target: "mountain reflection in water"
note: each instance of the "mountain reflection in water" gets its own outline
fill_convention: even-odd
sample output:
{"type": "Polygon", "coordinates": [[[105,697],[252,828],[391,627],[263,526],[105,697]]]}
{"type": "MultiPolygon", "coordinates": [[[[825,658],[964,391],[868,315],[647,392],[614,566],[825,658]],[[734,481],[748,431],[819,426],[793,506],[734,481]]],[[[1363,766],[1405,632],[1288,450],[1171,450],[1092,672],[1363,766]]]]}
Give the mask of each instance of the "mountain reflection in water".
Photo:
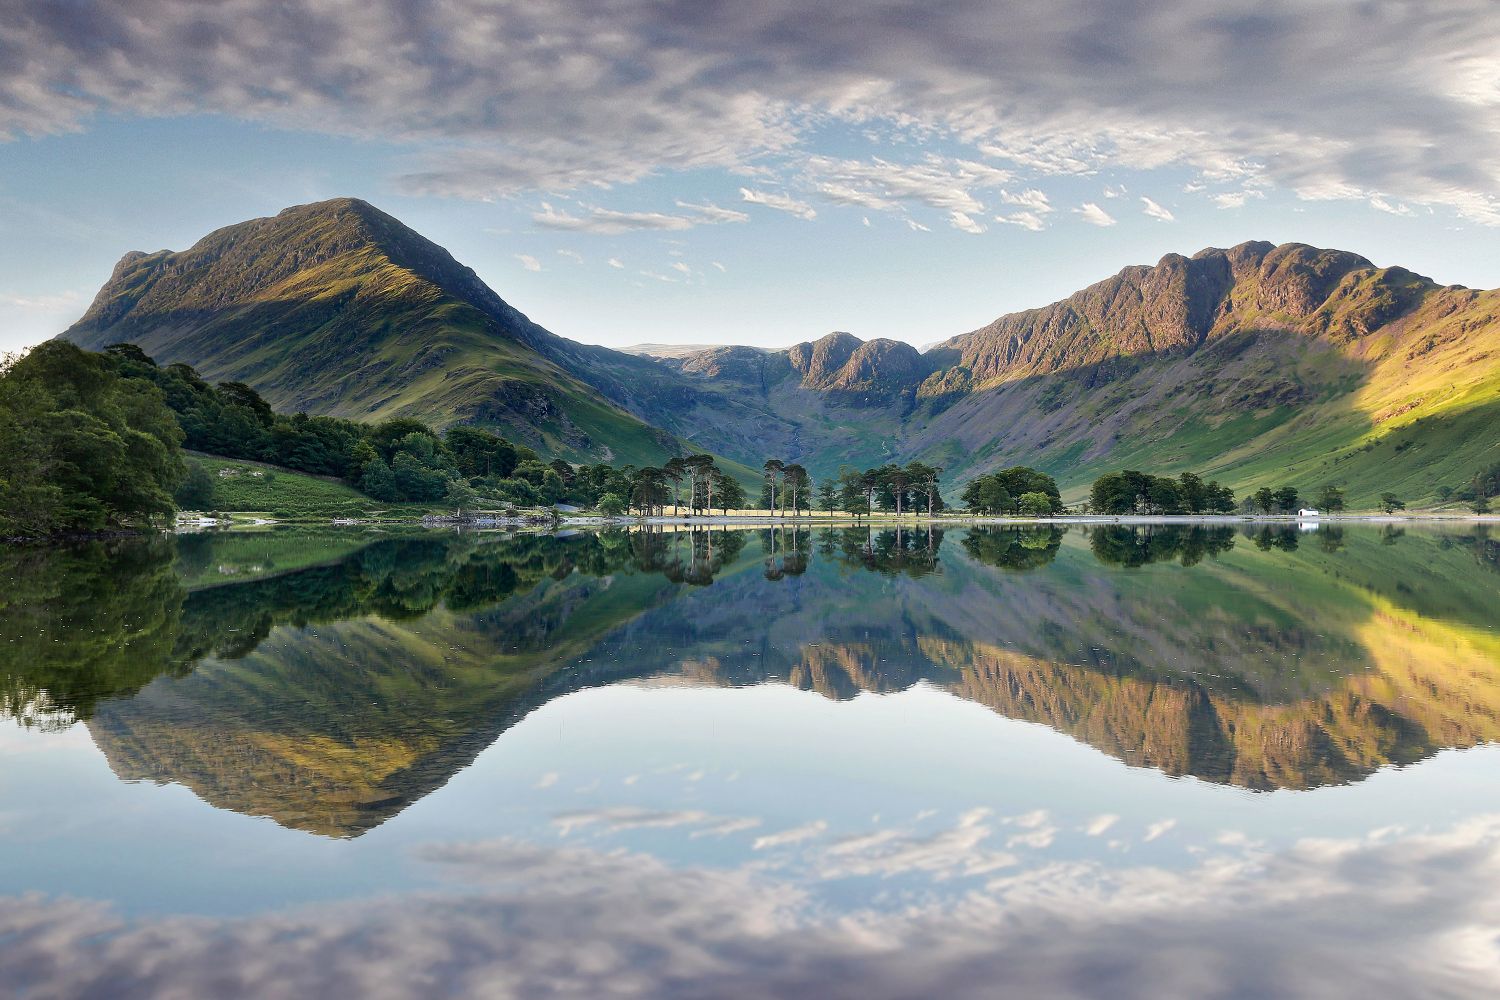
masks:
{"type": "Polygon", "coordinates": [[[1481,529],[1461,534],[1352,532],[1186,526],[1147,529],[1114,526],[1068,531],[1060,528],[641,530],[554,535],[422,534],[402,537],[293,531],[99,543],[63,550],[6,554],[0,711],[42,728],[83,720],[119,778],[180,783],[213,805],[330,837],[358,837],[444,784],[517,721],[553,698],[588,687],[664,675],[707,685],[788,684],[839,700],[927,684],[1015,719],[1041,723],[1133,765],[1253,789],[1304,789],[1359,781],[1378,769],[1500,737],[1500,641],[1492,627],[1500,596],[1500,547],[1481,529]]]}

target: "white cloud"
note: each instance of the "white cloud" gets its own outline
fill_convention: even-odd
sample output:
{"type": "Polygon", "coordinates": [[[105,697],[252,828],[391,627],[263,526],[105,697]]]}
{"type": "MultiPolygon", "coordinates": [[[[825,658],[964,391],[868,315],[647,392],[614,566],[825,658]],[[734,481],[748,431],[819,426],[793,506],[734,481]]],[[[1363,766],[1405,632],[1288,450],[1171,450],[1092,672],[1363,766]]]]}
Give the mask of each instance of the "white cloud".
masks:
{"type": "Polygon", "coordinates": [[[719,823],[703,827],[690,833],[690,838],[711,837],[723,837],[757,828],[763,824],[759,818],[743,817],[726,819],[719,823]]]}
{"type": "Polygon", "coordinates": [[[808,159],[803,169],[812,188],[828,200],[874,210],[894,211],[903,203],[915,203],[950,214],[950,220],[956,215],[971,216],[986,209],[977,192],[1005,184],[1013,177],[1010,171],[973,160],[929,154],[919,162],[902,163],[880,158],[864,161],[815,155],[808,159]]]}
{"type": "Polygon", "coordinates": [[[1045,220],[1034,212],[1014,212],[1009,215],[998,215],[994,217],[996,221],[1007,224],[1016,225],[1034,232],[1039,232],[1045,228],[1045,220]]]}
{"type": "Polygon", "coordinates": [[[690,211],[693,216],[710,223],[737,223],[749,221],[749,217],[746,213],[733,209],[724,208],[712,203],[696,204],[680,201],[676,201],[676,207],[690,211]]]}
{"type": "Polygon", "coordinates": [[[994,831],[987,822],[988,810],[976,809],[964,814],[956,827],[925,835],[894,829],[885,829],[866,834],[840,838],[827,847],[815,862],[822,878],[841,878],[863,875],[887,877],[923,872],[939,880],[961,876],[984,875],[1018,863],[1014,854],[984,846],[994,831]]]}
{"type": "Polygon", "coordinates": [[[559,256],[565,257],[578,263],[584,263],[584,259],[582,255],[575,251],[567,249],[559,249],[557,252],[559,256]]]}
{"type": "Polygon", "coordinates": [[[1098,227],[1108,227],[1116,224],[1116,220],[1098,205],[1091,202],[1086,202],[1073,211],[1082,217],[1085,222],[1098,227]]]}
{"type": "Polygon", "coordinates": [[[1038,809],[1013,817],[1008,817],[1005,822],[1026,829],[1036,829],[1047,825],[1050,818],[1049,812],[1044,809],[1038,809]]]}
{"type": "Polygon", "coordinates": [[[1378,211],[1404,217],[1414,217],[1416,213],[1407,205],[1398,203],[1394,204],[1379,196],[1374,196],[1369,199],[1369,204],[1378,211]]]}
{"type": "Polygon", "coordinates": [[[1020,834],[1013,835],[1007,838],[1006,846],[1010,848],[1021,846],[1037,849],[1043,849],[1053,844],[1057,831],[1056,827],[1045,826],[1040,828],[1020,834]]]}
{"type": "Polygon", "coordinates": [[[1265,198],[1264,192],[1256,190],[1241,190],[1241,191],[1222,193],[1213,195],[1212,199],[1221,209],[1230,209],[1243,207],[1250,198],[1265,198]]]}
{"type": "Polygon", "coordinates": [[[0,306],[20,311],[33,311],[47,313],[74,308],[83,302],[83,297],[80,293],[71,291],[53,295],[39,296],[0,291],[0,306]]]}
{"type": "Polygon", "coordinates": [[[792,845],[816,838],[828,829],[827,821],[817,820],[772,834],[756,838],[752,845],[754,851],[792,845]]]}
{"type": "Polygon", "coordinates": [[[525,254],[516,254],[515,257],[526,271],[539,272],[543,270],[539,260],[533,256],[525,254]]]}
{"type": "Polygon", "coordinates": [[[538,780],[534,786],[538,789],[545,789],[555,786],[561,776],[556,771],[543,774],[538,780]]]}
{"type": "Polygon", "coordinates": [[[1042,215],[1050,213],[1054,210],[1047,195],[1040,190],[1032,188],[1015,193],[1003,189],[1000,193],[1001,200],[1004,204],[1023,208],[1032,213],[1042,215]]]}
{"type": "Polygon", "coordinates": [[[1105,199],[1114,199],[1122,197],[1127,193],[1126,187],[1122,184],[1117,186],[1106,186],[1103,192],[1105,199]]]}
{"type": "Polygon", "coordinates": [[[721,273],[727,273],[727,269],[725,265],[718,261],[710,261],[711,265],[721,273]]]}
{"type": "Polygon", "coordinates": [[[1169,818],[1150,824],[1143,839],[1146,842],[1151,842],[1161,837],[1174,828],[1177,824],[1177,820],[1169,818]]]}
{"type": "Polygon", "coordinates": [[[1139,199],[1143,205],[1143,210],[1145,215],[1163,222],[1173,222],[1175,217],[1172,212],[1148,197],[1143,196],[1139,199]]]}
{"type": "Polygon", "coordinates": [[[964,232],[977,235],[986,232],[986,227],[965,213],[954,210],[950,215],[950,224],[954,228],[964,232]]]}
{"type": "Polygon", "coordinates": [[[626,265],[622,261],[617,258],[612,257],[607,260],[607,266],[616,269],[624,269],[626,265]]]}
{"type": "Polygon", "coordinates": [[[688,210],[685,214],[617,211],[600,207],[587,207],[583,216],[555,209],[550,203],[543,202],[541,211],[532,216],[533,222],[542,228],[605,235],[614,235],[637,231],[683,231],[699,225],[746,222],[749,217],[745,213],[712,205],[694,205],[677,201],[677,207],[688,210]]]}
{"type": "Polygon", "coordinates": [[[553,816],[552,821],[563,837],[586,827],[600,827],[610,832],[618,832],[639,829],[659,829],[685,827],[699,827],[708,835],[719,835],[759,824],[759,820],[735,817],[714,816],[699,810],[654,810],[633,806],[614,806],[562,812],[553,816]]]}
{"type": "Polygon", "coordinates": [[[1089,821],[1082,830],[1089,836],[1101,836],[1111,828],[1119,820],[1119,816],[1115,814],[1100,814],[1089,821]]]}
{"type": "MultiPolygon", "coordinates": [[[[691,276],[693,272],[691,267],[683,261],[677,261],[670,265],[671,268],[678,271],[684,275],[691,276]]],[[[702,779],[703,775],[701,770],[690,776],[686,779],[690,781],[702,779]]]]}
{"type": "Polygon", "coordinates": [[[740,193],[743,200],[748,203],[756,204],[791,214],[805,220],[815,219],[817,213],[811,205],[783,193],[769,192],[746,188],[741,188],[740,193]]]}

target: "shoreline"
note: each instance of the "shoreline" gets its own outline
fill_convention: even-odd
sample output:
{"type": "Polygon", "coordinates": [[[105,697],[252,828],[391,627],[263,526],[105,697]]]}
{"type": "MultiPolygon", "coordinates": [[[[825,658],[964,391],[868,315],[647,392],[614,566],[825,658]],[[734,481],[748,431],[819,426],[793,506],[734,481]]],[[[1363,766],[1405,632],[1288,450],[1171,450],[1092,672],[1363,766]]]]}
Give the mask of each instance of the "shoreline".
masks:
{"type": "Polygon", "coordinates": [[[945,524],[956,525],[1072,525],[1233,524],[1334,525],[1349,523],[1386,524],[1500,523],[1500,514],[1433,513],[1429,514],[1380,514],[1323,515],[1315,518],[1290,515],[1062,515],[1047,517],[991,516],[987,515],[877,516],[872,518],[788,517],[765,515],[708,515],[673,517],[565,517],[559,524],[574,527],[620,525],[714,525],[826,527],[898,527],[945,524]]]}
{"type": "Polygon", "coordinates": [[[1061,515],[1046,517],[943,515],[881,515],[858,519],[851,517],[802,517],[749,514],[643,517],[571,515],[554,522],[542,516],[504,517],[387,519],[281,520],[273,518],[213,523],[191,522],[169,528],[151,528],[35,538],[0,537],[0,545],[23,547],[68,544],[164,534],[172,535],[250,527],[323,527],[363,529],[406,525],[431,529],[464,528],[483,530],[522,529],[549,531],[617,527],[680,527],[913,528],[929,526],[1018,526],[1285,525],[1310,529],[1347,524],[1436,526],[1447,525],[1500,525],[1500,513],[1480,514],[1451,513],[1355,514],[1322,515],[1312,518],[1289,515],[1061,515]]]}

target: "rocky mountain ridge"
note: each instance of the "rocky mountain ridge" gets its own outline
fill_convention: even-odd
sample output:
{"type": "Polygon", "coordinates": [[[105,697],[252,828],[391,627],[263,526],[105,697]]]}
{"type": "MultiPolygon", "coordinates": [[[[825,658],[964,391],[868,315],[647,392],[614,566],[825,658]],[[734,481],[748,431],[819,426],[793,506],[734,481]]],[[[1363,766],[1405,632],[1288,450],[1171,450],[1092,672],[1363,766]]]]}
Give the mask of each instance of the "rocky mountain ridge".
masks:
{"type": "Polygon", "coordinates": [[[63,335],[91,348],[132,340],[163,362],[186,361],[209,378],[249,382],[279,408],[370,419],[412,415],[439,425],[470,423],[493,426],[545,452],[577,460],[652,463],[700,447],[755,468],[769,456],[802,462],[819,478],[841,468],[919,459],[945,467],[950,488],[987,469],[1026,463],[1051,471],[1074,497],[1099,472],[1131,466],[1164,475],[1190,469],[1246,489],[1281,481],[1344,485],[1357,503],[1391,487],[1418,501],[1500,459],[1500,295],[1451,286],[1344,251],[1254,242],[1131,266],[1054,304],[1009,314],[922,352],[900,340],[866,340],[841,331],[779,351],[735,346],[618,351],[568,341],[532,322],[441,248],[365,202],[340,198],[217,230],[186,251],[126,254],[86,315],[63,335]]]}

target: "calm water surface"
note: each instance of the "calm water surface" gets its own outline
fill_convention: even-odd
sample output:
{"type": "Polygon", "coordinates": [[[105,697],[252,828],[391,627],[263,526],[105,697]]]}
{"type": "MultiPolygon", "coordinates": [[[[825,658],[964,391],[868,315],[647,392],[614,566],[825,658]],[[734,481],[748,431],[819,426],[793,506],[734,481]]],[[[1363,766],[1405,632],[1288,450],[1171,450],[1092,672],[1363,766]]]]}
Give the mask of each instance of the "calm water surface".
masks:
{"type": "Polygon", "coordinates": [[[0,553],[0,991],[27,996],[997,996],[1494,996],[1500,956],[1500,534],[1324,526],[1320,530],[1219,528],[585,533],[564,536],[263,531],[0,553]]]}

